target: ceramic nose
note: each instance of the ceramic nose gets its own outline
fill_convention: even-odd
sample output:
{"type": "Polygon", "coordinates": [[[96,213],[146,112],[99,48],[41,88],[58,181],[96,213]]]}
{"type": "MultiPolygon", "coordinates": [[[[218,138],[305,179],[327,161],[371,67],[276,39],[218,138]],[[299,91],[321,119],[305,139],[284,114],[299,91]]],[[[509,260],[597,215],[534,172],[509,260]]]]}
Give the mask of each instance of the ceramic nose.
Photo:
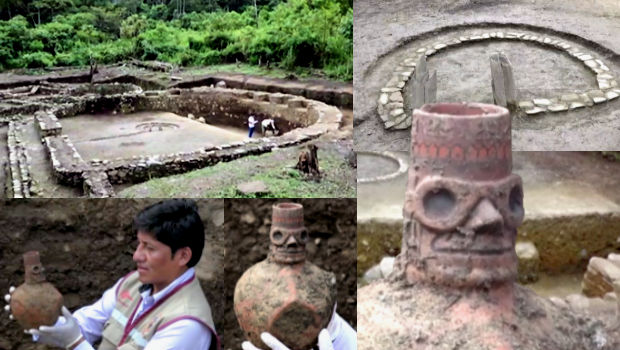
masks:
{"type": "Polygon", "coordinates": [[[477,204],[469,218],[465,224],[464,227],[476,231],[480,231],[487,227],[499,226],[503,225],[503,218],[500,212],[498,211],[490,200],[485,198],[477,204]]]}
{"type": "Polygon", "coordinates": [[[298,245],[298,243],[294,236],[295,235],[290,235],[285,244],[287,246],[294,246],[298,245]]]}

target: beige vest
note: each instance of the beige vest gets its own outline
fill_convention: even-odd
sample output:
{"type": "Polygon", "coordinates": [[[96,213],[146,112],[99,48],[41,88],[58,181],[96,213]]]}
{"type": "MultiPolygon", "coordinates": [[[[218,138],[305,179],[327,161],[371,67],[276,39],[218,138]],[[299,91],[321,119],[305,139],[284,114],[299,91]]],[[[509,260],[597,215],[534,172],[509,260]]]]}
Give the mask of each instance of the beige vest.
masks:
{"type": "Polygon", "coordinates": [[[210,350],[220,350],[220,339],[214,330],[214,326],[209,305],[197,279],[195,276],[173,289],[167,296],[160,300],[147,311],[138,317],[134,319],[135,314],[141,301],[139,290],[141,283],[138,279],[138,273],[134,271],[125,277],[116,290],[116,304],[111,316],[105,324],[103,329],[102,340],[99,350],[139,350],[143,349],[156,332],[177,321],[184,319],[191,319],[201,323],[211,331],[212,335],[210,350]],[[128,324],[130,319],[132,323],[128,324]]]}

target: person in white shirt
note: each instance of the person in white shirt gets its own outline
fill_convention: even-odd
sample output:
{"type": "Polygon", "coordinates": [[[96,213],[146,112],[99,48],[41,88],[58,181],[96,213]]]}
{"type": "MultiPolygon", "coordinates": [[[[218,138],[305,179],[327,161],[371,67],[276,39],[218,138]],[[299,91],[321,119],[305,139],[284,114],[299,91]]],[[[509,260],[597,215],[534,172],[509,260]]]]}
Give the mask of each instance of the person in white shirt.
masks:
{"type": "Polygon", "coordinates": [[[249,130],[248,137],[251,138],[253,134],[255,127],[258,122],[253,115],[250,115],[248,119],[248,124],[249,130]]]}
{"type": "MultiPolygon", "coordinates": [[[[220,350],[220,340],[215,330],[209,305],[195,275],[194,268],[201,256],[204,245],[204,227],[193,201],[176,199],[157,203],[142,210],[134,219],[134,229],[137,233],[138,245],[133,256],[137,269],[117,281],[113,287],[105,291],[101,299],[91,305],[83,307],[72,314],[63,306],[63,314],[53,327],[44,326],[26,331],[37,342],[74,350],[92,350],[94,343],[101,340],[98,350],[159,350],[163,349],[172,350],[193,349],[220,350]]],[[[10,302],[10,293],[4,299],[10,302]]]]}

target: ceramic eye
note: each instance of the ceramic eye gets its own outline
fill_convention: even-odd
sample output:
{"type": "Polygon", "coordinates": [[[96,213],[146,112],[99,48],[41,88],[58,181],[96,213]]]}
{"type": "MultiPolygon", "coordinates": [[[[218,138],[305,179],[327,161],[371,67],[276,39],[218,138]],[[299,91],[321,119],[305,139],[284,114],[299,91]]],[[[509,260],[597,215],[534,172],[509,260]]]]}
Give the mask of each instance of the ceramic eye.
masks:
{"type": "Polygon", "coordinates": [[[523,215],[523,193],[522,189],[520,185],[515,185],[511,190],[509,198],[509,205],[510,209],[513,214],[519,216],[523,215]]]}
{"type": "Polygon", "coordinates": [[[444,188],[437,188],[428,192],[424,195],[423,200],[424,211],[426,215],[432,218],[442,218],[450,214],[454,209],[456,205],[456,198],[454,194],[450,191],[444,188]]]}
{"type": "Polygon", "coordinates": [[[301,241],[305,243],[306,242],[308,241],[308,234],[307,230],[304,229],[301,233],[300,236],[301,241]]]}
{"type": "Polygon", "coordinates": [[[281,241],[283,237],[283,236],[282,232],[278,231],[274,231],[272,234],[272,239],[275,241],[281,241]]]}

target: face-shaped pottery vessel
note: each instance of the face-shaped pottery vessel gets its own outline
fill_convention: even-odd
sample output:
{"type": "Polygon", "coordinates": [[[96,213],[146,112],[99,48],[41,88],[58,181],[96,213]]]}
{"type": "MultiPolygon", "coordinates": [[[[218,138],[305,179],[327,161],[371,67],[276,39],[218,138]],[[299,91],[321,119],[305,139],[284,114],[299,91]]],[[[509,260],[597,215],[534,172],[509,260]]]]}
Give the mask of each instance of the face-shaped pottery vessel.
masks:
{"type": "Polygon", "coordinates": [[[403,210],[405,223],[403,249],[406,255],[406,277],[412,281],[421,281],[459,287],[475,287],[515,280],[517,274],[517,257],[514,249],[517,229],[523,219],[523,192],[520,176],[511,173],[512,167],[510,125],[511,119],[507,110],[498,106],[478,104],[434,104],[415,111],[412,128],[412,166],[409,173],[405,204],[403,210]]]}
{"type": "Polygon", "coordinates": [[[270,234],[270,251],[267,259],[249,268],[236,283],[234,298],[234,308],[237,319],[247,338],[255,345],[262,349],[266,349],[260,338],[261,332],[269,332],[292,350],[306,350],[312,348],[317,342],[318,332],[327,326],[334,310],[336,292],[334,275],[319,268],[306,260],[305,246],[309,238],[308,232],[304,225],[303,206],[296,203],[281,203],[273,206],[272,223],[270,234]]]}

